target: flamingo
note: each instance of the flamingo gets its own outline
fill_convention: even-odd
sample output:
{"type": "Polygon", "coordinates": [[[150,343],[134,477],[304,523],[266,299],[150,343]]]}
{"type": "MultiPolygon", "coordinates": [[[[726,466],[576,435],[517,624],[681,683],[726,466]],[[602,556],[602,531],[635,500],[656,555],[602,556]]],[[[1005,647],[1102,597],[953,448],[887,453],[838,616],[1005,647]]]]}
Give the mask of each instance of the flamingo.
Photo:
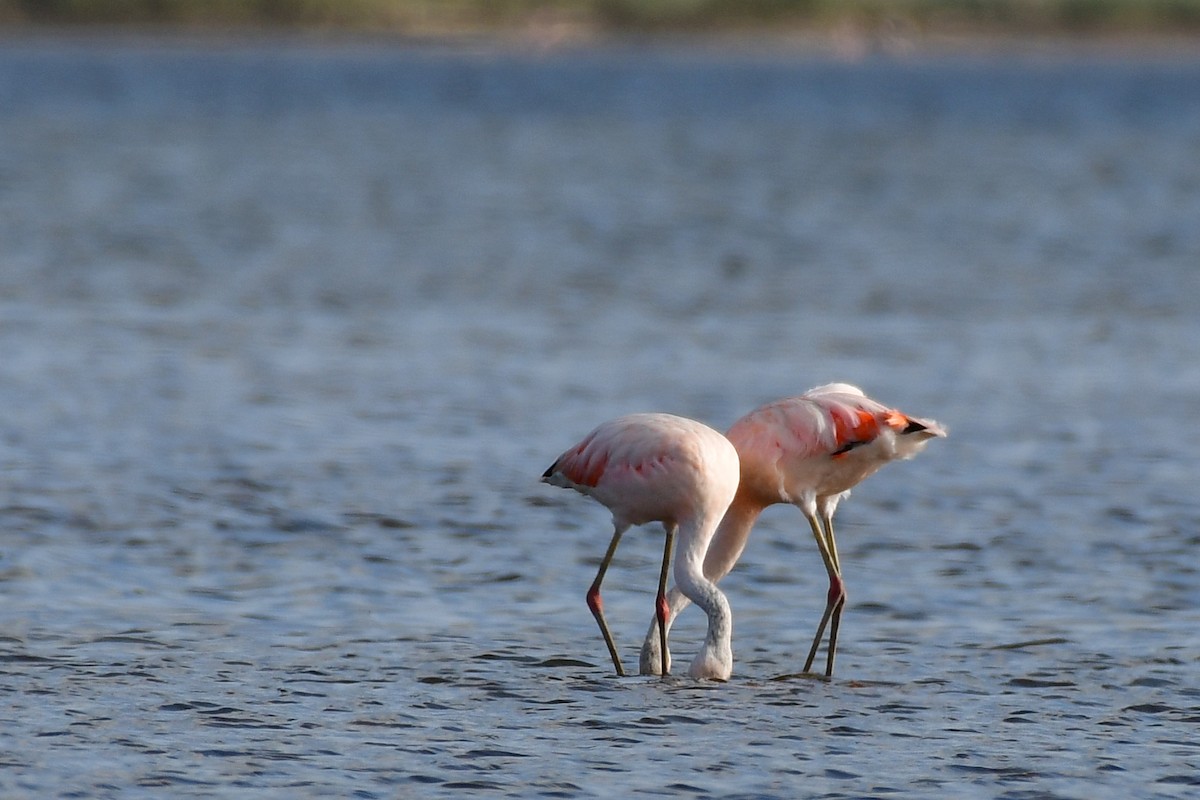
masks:
{"type": "MultiPolygon", "coordinates": [[[[946,430],[933,420],[914,418],[867,397],[861,389],[841,382],[810,389],[805,394],[768,403],[738,419],[726,434],[739,454],[742,474],[738,491],[710,544],[704,560],[704,575],[715,583],[728,573],[741,555],[754,522],[766,507],[780,502],[797,505],[808,521],[829,578],[826,606],[804,666],[805,674],[810,671],[827,626],[830,634],[824,675],[832,677],[841,615],[847,599],[832,523],[833,513],[852,488],[892,460],[912,458],[933,438],[946,436],[946,430]]],[[[658,650],[665,646],[666,636],[653,636],[665,615],[656,616],[641,650],[640,672],[653,675],[661,664],[670,665],[669,654],[658,650]]],[[[666,617],[668,627],[688,603],[687,595],[671,589],[666,617]]]]}
{"type": "MultiPolygon", "coordinates": [[[[656,618],[666,623],[668,611],[665,592],[673,542],[678,534],[678,549],[674,572],[677,593],[700,606],[709,615],[706,642],[689,667],[689,675],[698,679],[728,680],[732,671],[732,616],[726,596],[704,575],[703,564],[710,540],[736,492],[739,478],[738,456],[731,442],[718,432],[700,422],[668,414],[632,414],[603,423],[558,458],[541,477],[544,482],[590,495],[612,512],[614,531],[596,576],[586,594],[586,602],[600,628],[618,676],[626,675],[604,615],[599,589],[622,535],[631,526],[657,521],[664,525],[666,538],[655,606],[656,618]]],[[[668,625],[658,625],[662,658],[657,674],[668,675],[666,638],[668,625]]]]}

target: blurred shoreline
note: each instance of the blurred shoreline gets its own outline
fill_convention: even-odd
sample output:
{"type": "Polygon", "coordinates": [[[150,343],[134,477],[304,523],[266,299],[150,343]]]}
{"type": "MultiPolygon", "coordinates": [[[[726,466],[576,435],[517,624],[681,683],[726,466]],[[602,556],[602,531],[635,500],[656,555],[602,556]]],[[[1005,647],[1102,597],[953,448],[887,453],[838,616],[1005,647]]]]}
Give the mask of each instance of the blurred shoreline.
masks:
{"type": "Polygon", "coordinates": [[[671,0],[373,0],[310,0],[301,4],[273,0],[128,0],[120,3],[97,0],[0,0],[0,40],[9,43],[49,38],[61,41],[162,41],[173,44],[233,46],[271,41],[336,45],[398,45],[477,48],[536,53],[566,49],[647,44],[765,54],[794,52],[857,59],[875,55],[960,54],[1094,55],[1183,56],[1200,54],[1200,0],[980,0],[968,4],[939,0],[671,0]]]}
{"type": "Polygon", "coordinates": [[[1068,58],[1177,60],[1200,58],[1200,37],[1161,33],[1071,35],[1064,33],[1023,34],[1000,32],[941,33],[916,35],[856,30],[795,30],[752,33],[687,33],[551,32],[528,30],[416,34],[402,32],[255,26],[197,28],[155,25],[35,25],[0,28],[0,47],[57,46],[112,46],[233,50],[262,47],[311,47],[344,50],[401,48],[535,57],[586,51],[652,48],[662,52],[719,54],[743,58],[815,57],[853,62],[870,58],[966,57],[991,58],[1015,57],[1045,60],[1068,58]]]}

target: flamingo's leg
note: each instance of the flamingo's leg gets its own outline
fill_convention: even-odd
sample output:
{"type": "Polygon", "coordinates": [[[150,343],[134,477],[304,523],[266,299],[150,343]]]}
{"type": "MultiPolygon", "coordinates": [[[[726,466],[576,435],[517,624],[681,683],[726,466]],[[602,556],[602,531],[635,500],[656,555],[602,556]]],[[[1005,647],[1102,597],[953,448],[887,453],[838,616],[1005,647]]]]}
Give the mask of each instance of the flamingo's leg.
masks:
{"type": "Polygon", "coordinates": [[[827,515],[823,514],[820,520],[816,514],[805,510],[805,515],[808,520],[829,577],[829,587],[826,606],[804,666],[803,672],[809,672],[824,635],[825,629],[833,619],[829,651],[828,650],[826,676],[830,676],[832,672],[837,629],[840,624],[841,609],[844,605],[846,596],[840,570],[836,548],[832,533],[832,527],[827,515]]]}
{"type": "Polygon", "coordinates": [[[607,570],[612,560],[623,533],[628,527],[617,526],[605,555],[602,560],[596,577],[586,595],[587,604],[598,624],[614,665],[616,673],[620,678],[626,675],[618,654],[613,637],[604,616],[600,592],[600,587],[607,570]]]}
{"type": "Polygon", "coordinates": [[[669,670],[667,642],[668,622],[670,615],[670,607],[666,594],[666,588],[669,566],[676,529],[674,525],[665,525],[666,538],[656,600],[656,617],[658,624],[661,659],[661,675],[666,676],[669,670]]]}

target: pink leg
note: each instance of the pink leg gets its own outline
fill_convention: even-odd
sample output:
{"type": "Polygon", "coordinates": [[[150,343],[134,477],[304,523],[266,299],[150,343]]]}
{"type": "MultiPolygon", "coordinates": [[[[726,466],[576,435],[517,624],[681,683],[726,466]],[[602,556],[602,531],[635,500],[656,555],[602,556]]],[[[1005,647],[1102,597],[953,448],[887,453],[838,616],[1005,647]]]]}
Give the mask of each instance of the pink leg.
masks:
{"type": "Polygon", "coordinates": [[[670,616],[670,606],[666,597],[666,585],[671,554],[675,531],[675,527],[669,524],[666,528],[666,539],[663,559],[656,599],[656,617],[658,624],[661,652],[661,674],[664,678],[668,673],[667,626],[670,616]]]}
{"type": "Polygon", "coordinates": [[[618,654],[613,637],[605,620],[600,592],[600,587],[608,567],[614,555],[625,528],[615,528],[613,536],[607,551],[601,563],[596,577],[586,595],[587,604],[598,624],[608,649],[618,676],[623,677],[625,673],[618,654]]]}
{"type": "Polygon", "coordinates": [[[832,515],[826,511],[823,517],[834,564],[837,571],[836,587],[831,580],[830,593],[831,598],[837,593],[830,628],[830,635],[827,659],[826,677],[831,677],[833,672],[841,616],[847,600],[847,595],[841,575],[840,564],[833,532],[832,515]]]}
{"type": "Polygon", "coordinates": [[[825,676],[832,676],[841,613],[845,603],[846,595],[832,533],[832,525],[830,517],[824,514],[821,521],[806,513],[829,577],[829,588],[827,596],[827,604],[804,666],[804,672],[810,671],[817,652],[823,639],[825,630],[832,620],[825,676]]]}
{"type": "Polygon", "coordinates": [[[842,579],[838,577],[835,584],[832,580],[827,602],[834,604],[830,623],[830,632],[827,658],[826,677],[832,676],[841,616],[847,597],[842,579]]]}

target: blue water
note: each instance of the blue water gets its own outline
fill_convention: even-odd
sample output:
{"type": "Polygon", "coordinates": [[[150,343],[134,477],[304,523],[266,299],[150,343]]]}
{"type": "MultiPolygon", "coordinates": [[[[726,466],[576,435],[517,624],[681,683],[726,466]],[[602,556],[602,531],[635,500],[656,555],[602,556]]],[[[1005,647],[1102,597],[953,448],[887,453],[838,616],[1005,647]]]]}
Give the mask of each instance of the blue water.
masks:
{"type": "MultiPolygon", "coordinates": [[[[0,52],[0,793],[7,797],[322,796],[1108,798],[1189,796],[1200,786],[1200,504],[1196,492],[1200,362],[1200,59],[1070,52],[884,57],[846,63],[822,54],[646,44],[550,52],[249,40],[8,38],[0,52]],[[782,506],[765,513],[738,568],[722,583],[734,612],[734,678],[726,684],[616,677],[582,597],[610,535],[606,511],[582,497],[536,482],[551,459],[602,419],[640,409],[688,414],[722,428],[757,404],[832,380],[848,380],[908,412],[944,422],[952,435],[865,482],[839,512],[839,540],[850,599],[833,680],[796,677],[824,603],[825,575],[802,516],[782,506]]],[[[650,619],[661,537],[653,530],[627,536],[604,586],[609,618],[628,666],[650,619]]],[[[703,615],[690,610],[671,634],[677,664],[688,661],[703,636],[703,615]]]]}

